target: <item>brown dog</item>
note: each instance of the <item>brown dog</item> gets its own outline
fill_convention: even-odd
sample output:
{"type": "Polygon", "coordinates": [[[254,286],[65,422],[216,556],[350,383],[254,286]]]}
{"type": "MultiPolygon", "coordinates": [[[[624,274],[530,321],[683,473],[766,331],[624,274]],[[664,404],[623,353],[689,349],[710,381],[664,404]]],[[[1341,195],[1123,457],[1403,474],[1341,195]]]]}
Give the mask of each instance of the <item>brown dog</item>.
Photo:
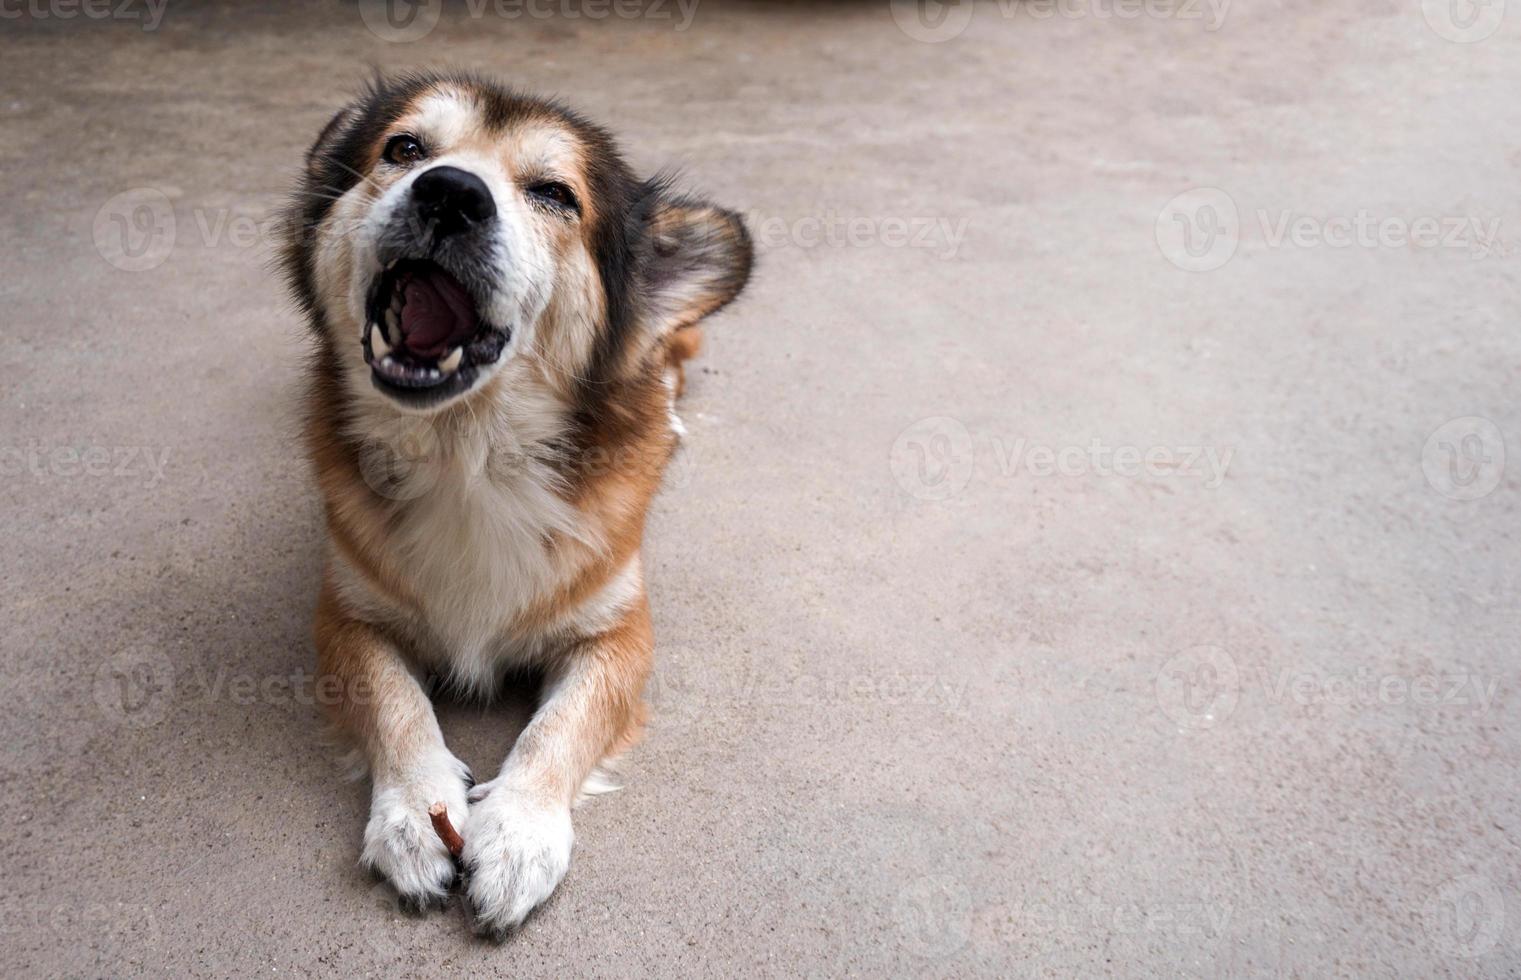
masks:
{"type": "Polygon", "coordinates": [[[729,211],[671,194],[665,181],[636,179],[606,133],[563,108],[466,75],[419,75],[379,82],[332,119],[310,152],[284,255],[287,273],[317,337],[307,424],[309,447],[326,505],[330,550],[315,623],[320,670],[343,695],[333,717],[369,767],[374,794],[361,857],[412,903],[428,905],[444,898],[455,870],[429,822],[428,805],[441,800],[464,837],[469,896],[481,930],[501,937],[550,895],[567,870],[572,842],[571,807],[581,793],[594,791],[598,767],[638,737],[654,642],[639,557],[645,514],[681,428],[672,410],[684,360],[699,347],[698,321],[733,299],[748,279],[753,251],[741,221],[729,211]],[[532,666],[546,674],[543,700],[494,779],[477,786],[445,744],[422,680],[432,673],[465,690],[490,691],[508,669],[532,666]]]}

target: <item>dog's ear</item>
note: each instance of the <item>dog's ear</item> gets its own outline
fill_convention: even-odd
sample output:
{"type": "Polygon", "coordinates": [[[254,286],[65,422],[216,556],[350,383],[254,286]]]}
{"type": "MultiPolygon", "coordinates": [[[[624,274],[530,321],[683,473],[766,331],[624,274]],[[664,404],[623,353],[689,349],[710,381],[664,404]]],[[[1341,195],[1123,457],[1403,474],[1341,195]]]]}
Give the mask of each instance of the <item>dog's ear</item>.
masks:
{"type": "Polygon", "coordinates": [[[320,176],[323,164],[347,133],[358,114],[357,104],[351,104],[339,110],[323,128],[306,155],[306,167],[308,175],[312,177],[320,176]]]}
{"type": "Polygon", "coordinates": [[[659,337],[695,323],[728,303],[745,287],[754,261],[752,241],[739,215],[704,201],[683,197],[670,197],[656,190],[645,223],[645,250],[642,264],[643,312],[646,327],[659,337]]]}

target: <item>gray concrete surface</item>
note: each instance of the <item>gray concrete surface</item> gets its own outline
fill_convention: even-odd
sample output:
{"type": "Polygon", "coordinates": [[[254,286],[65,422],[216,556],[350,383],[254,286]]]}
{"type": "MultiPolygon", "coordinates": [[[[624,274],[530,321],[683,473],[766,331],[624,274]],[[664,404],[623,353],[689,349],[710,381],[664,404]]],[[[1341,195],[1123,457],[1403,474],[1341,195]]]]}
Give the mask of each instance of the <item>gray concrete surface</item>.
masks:
{"type": "MultiPolygon", "coordinates": [[[[0,905],[6,975],[1479,976],[1521,974],[1518,607],[1521,10],[1430,1],[1236,2],[1227,8],[981,4],[927,27],[874,3],[719,5],[619,21],[452,11],[419,41],[386,41],[346,4],[169,7],[161,21],[93,20],[41,0],[0,23],[3,512],[0,905]],[[258,225],[279,203],[311,137],[367,68],[474,66],[567,98],[619,130],[642,168],[681,165],[695,187],[752,214],[762,265],[744,301],[717,321],[685,406],[691,446],[653,518],[646,551],[661,649],[654,728],[626,766],[627,789],[581,808],[573,870],[555,900],[504,948],[471,939],[459,912],[407,919],[354,864],[368,798],[319,744],[308,630],[321,554],[318,504],[292,440],[303,330],[273,278],[258,225]]],[[[520,692],[496,708],[448,707],[445,730],[476,771],[492,769],[525,719],[520,692]]]]}

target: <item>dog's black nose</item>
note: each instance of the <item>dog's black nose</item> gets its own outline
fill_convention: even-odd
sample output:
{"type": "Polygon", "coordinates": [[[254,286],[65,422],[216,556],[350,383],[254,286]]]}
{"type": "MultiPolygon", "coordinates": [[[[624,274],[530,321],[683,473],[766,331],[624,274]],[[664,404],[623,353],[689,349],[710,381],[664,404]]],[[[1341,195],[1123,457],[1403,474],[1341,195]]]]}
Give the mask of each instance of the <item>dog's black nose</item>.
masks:
{"type": "Polygon", "coordinates": [[[496,215],[496,207],[490,190],[480,178],[469,172],[453,166],[437,166],[419,175],[412,185],[413,200],[419,219],[440,237],[466,230],[471,224],[488,220],[496,215]]]}

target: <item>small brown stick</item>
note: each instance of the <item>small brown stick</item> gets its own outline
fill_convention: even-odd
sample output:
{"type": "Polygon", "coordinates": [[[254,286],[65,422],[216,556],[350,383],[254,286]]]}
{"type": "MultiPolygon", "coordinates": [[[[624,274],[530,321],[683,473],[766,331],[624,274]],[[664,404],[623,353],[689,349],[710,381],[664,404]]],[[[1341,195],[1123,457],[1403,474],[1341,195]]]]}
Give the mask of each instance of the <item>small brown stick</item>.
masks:
{"type": "Polygon", "coordinates": [[[457,859],[461,856],[464,844],[463,839],[455,829],[449,819],[446,804],[441,801],[433,804],[428,811],[434,830],[452,856],[457,859]]]}

